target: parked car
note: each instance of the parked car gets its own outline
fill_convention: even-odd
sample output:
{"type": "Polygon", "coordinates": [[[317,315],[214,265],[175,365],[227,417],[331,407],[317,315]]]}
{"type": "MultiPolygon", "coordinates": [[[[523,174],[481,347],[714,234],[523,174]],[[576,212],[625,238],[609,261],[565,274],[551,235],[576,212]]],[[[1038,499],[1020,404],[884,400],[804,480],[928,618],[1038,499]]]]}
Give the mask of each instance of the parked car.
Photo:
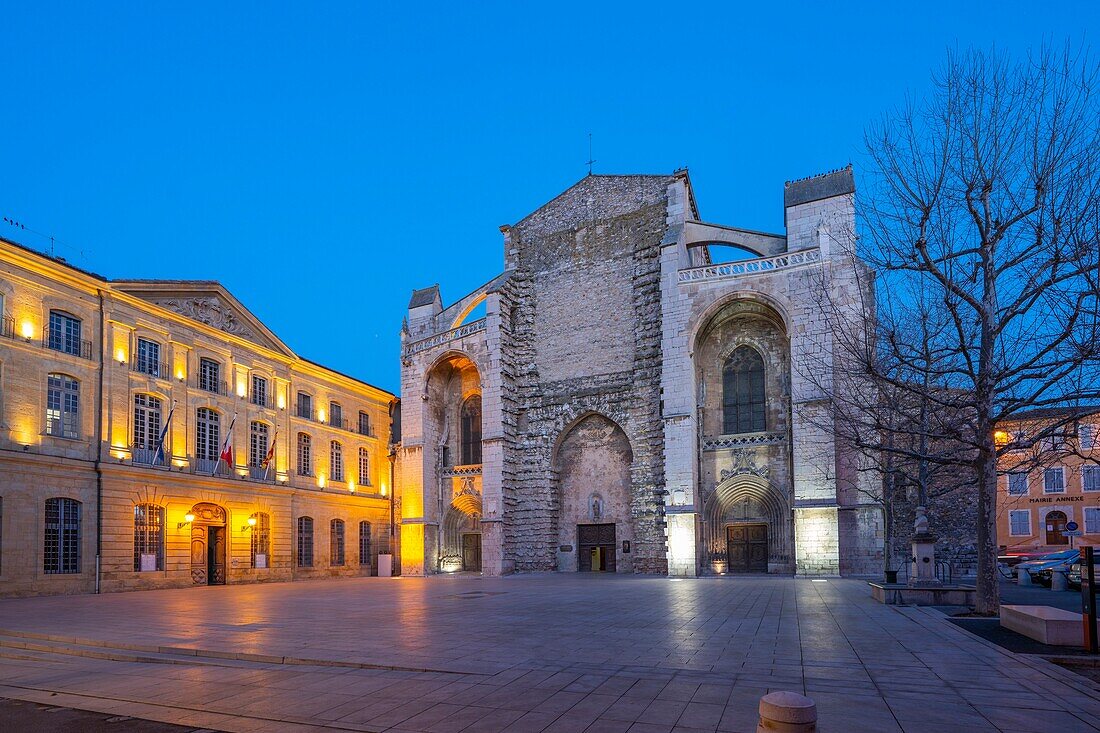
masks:
{"type": "Polygon", "coordinates": [[[1006,551],[998,556],[998,564],[1007,568],[1013,568],[1021,563],[1037,559],[1050,553],[1034,551],[1030,552],[1022,551],[1006,551]]]}
{"type": "Polygon", "coordinates": [[[1078,561],[1080,554],[1079,550],[1074,549],[1051,553],[1036,559],[1021,563],[1015,567],[1016,578],[1022,572],[1028,572],[1033,581],[1046,585],[1050,585],[1052,572],[1068,572],[1073,563],[1078,561]]]}
{"type": "MultiPolygon", "coordinates": [[[[1071,565],[1067,574],[1068,584],[1071,588],[1077,589],[1081,589],[1081,578],[1083,563],[1079,560],[1071,565]]],[[[1093,566],[1094,564],[1094,577],[1100,576],[1100,557],[1094,557],[1093,566]]]]}

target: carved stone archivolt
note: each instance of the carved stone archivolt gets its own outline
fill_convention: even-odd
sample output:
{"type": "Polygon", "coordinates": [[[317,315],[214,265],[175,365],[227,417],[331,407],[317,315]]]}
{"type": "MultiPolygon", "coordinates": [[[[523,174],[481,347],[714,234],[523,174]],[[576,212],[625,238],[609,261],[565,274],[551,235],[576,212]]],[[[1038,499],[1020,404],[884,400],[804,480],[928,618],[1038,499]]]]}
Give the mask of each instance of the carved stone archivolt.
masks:
{"type": "Polygon", "coordinates": [[[241,321],[233,310],[221,302],[217,296],[203,297],[176,298],[160,300],[156,303],[187,317],[234,335],[250,338],[256,337],[253,331],[241,321]]]}

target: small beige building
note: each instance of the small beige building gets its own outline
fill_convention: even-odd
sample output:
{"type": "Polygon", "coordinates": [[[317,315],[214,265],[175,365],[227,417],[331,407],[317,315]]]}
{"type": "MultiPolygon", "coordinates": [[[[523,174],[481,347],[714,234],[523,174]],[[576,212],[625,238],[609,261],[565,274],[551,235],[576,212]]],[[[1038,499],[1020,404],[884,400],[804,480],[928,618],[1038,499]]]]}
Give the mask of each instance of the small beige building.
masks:
{"type": "Polygon", "coordinates": [[[0,242],[0,595],[54,594],[365,575],[376,572],[377,556],[395,547],[389,437],[395,395],[299,357],[216,281],[113,281],[5,240],[0,242]]]}

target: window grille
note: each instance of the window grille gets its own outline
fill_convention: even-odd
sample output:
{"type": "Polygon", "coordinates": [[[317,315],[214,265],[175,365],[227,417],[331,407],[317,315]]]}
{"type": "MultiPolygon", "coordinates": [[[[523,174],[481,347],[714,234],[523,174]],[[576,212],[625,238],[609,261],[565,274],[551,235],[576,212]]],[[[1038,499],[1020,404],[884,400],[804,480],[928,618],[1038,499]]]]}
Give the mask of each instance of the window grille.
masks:
{"type": "Polygon", "coordinates": [[[46,415],[46,433],[56,437],[75,439],[79,438],[79,382],[70,376],[62,374],[48,374],[47,410],[46,415]]]}
{"type": "Polygon", "coordinates": [[[313,519],[310,517],[299,517],[298,523],[297,546],[298,544],[297,563],[299,567],[313,567],[313,519]]]}
{"type": "Polygon", "coordinates": [[[332,481],[341,482],[345,480],[344,475],[344,464],[342,452],[342,445],[337,441],[331,441],[330,446],[330,478],[332,481]]]}
{"type": "Polygon", "coordinates": [[[50,498],[45,502],[44,569],[45,574],[71,574],[80,572],[81,528],[81,502],[68,498],[50,498]]]}
{"type": "Polygon", "coordinates": [[[1012,510],[1010,513],[1010,534],[1013,536],[1031,536],[1030,523],[1030,510],[1012,510]]]}
{"type": "Polygon", "coordinates": [[[759,352],[748,346],[739,346],[726,360],[723,370],[723,434],[734,434],[766,431],[765,407],[766,403],[764,362],[759,352]]]}
{"type": "Polygon", "coordinates": [[[134,571],[164,571],[165,567],[164,549],[165,529],[165,507],[150,504],[139,504],[134,507],[134,571]]]}
{"type": "Polygon", "coordinates": [[[331,521],[330,542],[330,564],[333,566],[341,566],[345,565],[345,525],[342,519],[334,519],[331,521]]]}
{"type": "Polygon", "coordinates": [[[256,523],[251,530],[251,568],[270,568],[270,519],[269,514],[260,512],[254,515],[256,523]],[[257,564],[257,554],[262,558],[261,564],[257,564]]]}

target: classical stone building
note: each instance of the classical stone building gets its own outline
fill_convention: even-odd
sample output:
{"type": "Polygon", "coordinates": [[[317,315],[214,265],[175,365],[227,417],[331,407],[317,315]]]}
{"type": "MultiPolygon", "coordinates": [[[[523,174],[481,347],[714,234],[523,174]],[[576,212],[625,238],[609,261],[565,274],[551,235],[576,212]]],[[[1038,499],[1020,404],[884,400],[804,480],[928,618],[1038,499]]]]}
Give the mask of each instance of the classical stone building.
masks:
{"type": "Polygon", "coordinates": [[[389,437],[391,394],[299,357],[215,281],[112,281],[0,239],[0,595],[69,593],[370,574],[379,552],[389,552],[393,523],[389,437]],[[219,459],[228,437],[228,461],[219,459]]]}
{"type": "Polygon", "coordinates": [[[831,372],[832,336],[820,304],[826,291],[834,302],[857,304],[849,245],[854,223],[851,168],[787,184],[784,194],[786,234],[768,234],[704,222],[687,174],[587,177],[513,226],[503,226],[504,270],[499,276],[445,307],[436,285],[413,293],[402,335],[402,439],[398,450],[403,572],[413,574],[467,569],[493,574],[532,570],[641,572],[687,575],[733,572],[763,572],[823,575],[881,573],[883,554],[881,511],[856,490],[852,456],[832,439],[820,391],[831,372]],[[741,259],[712,262],[711,251],[735,251],[741,259]],[[486,316],[470,320],[481,304],[486,316]]]}

